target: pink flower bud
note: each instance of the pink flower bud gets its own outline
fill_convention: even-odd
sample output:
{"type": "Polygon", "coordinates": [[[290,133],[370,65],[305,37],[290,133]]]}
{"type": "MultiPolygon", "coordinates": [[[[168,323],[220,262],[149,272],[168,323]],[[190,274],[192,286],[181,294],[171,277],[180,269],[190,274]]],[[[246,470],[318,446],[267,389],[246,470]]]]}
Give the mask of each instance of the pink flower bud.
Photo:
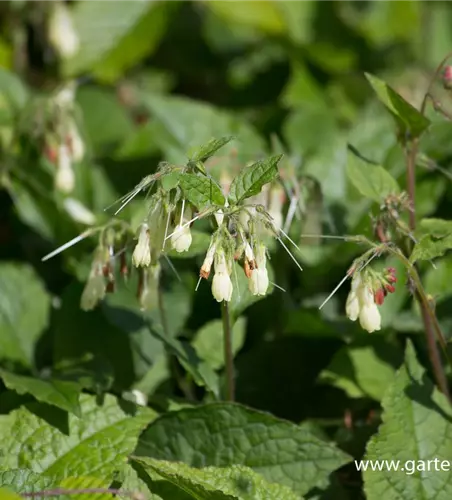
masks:
{"type": "Polygon", "coordinates": [[[385,297],[384,289],[382,288],[378,288],[374,293],[374,300],[377,305],[382,305],[384,301],[385,297]]]}
{"type": "Polygon", "coordinates": [[[444,69],[443,74],[443,87],[448,90],[452,89],[452,67],[451,65],[447,65],[444,69]]]}

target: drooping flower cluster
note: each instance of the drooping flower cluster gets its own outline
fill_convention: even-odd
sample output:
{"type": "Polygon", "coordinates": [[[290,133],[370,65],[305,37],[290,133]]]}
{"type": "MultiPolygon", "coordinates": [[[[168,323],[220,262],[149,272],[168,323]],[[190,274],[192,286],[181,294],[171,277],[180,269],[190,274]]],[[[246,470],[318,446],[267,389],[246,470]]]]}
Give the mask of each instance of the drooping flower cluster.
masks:
{"type": "Polygon", "coordinates": [[[59,90],[46,101],[38,100],[36,104],[36,113],[33,118],[34,128],[30,130],[30,135],[36,142],[37,146],[41,153],[55,167],[54,184],[56,189],[65,194],[71,193],[75,189],[76,179],[74,165],[82,161],[85,155],[85,146],[75,118],[75,91],[74,86],[70,85],[59,90]]]}
{"type": "Polygon", "coordinates": [[[361,327],[371,333],[381,329],[381,315],[378,306],[382,305],[387,294],[395,291],[394,283],[397,281],[394,268],[388,268],[382,273],[377,273],[369,268],[363,271],[355,271],[352,278],[351,289],[346,302],[346,313],[349,319],[353,321],[359,320],[361,327]]]}

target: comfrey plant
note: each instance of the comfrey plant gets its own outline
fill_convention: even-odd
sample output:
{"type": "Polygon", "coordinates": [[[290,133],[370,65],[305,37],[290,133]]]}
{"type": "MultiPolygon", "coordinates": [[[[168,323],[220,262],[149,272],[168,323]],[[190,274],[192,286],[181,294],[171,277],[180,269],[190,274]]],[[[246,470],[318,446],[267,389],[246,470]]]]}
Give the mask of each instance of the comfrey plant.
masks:
{"type": "MultiPolygon", "coordinates": [[[[136,231],[128,221],[114,217],[104,225],[91,228],[45,257],[49,258],[87,237],[97,235],[97,246],[91,265],[91,269],[81,299],[81,307],[86,310],[92,309],[109,293],[114,292],[117,273],[126,279],[132,271],[138,274],[138,299],[143,310],[158,307],[159,281],[161,270],[160,259],[171,251],[181,253],[189,251],[192,244],[191,226],[201,219],[210,219],[213,228],[207,250],[199,272],[198,287],[202,280],[209,280],[211,275],[211,289],[213,298],[222,305],[226,342],[230,343],[230,332],[228,304],[239,291],[235,262],[241,263],[248,283],[248,290],[252,295],[263,296],[268,292],[270,283],[267,267],[269,237],[277,239],[301,270],[300,265],[283,240],[287,239],[296,248],[296,243],[282,230],[284,191],[277,183],[278,167],[282,155],[273,156],[244,167],[224,189],[207,173],[205,162],[233,138],[228,137],[220,139],[213,139],[203,147],[182,166],[162,163],[155,173],[144,178],[133,190],[118,201],[119,206],[114,215],[118,215],[128,204],[142,192],[147,193],[145,214],[136,231]]],[[[228,392],[232,398],[233,391],[232,382],[228,392]]]]}

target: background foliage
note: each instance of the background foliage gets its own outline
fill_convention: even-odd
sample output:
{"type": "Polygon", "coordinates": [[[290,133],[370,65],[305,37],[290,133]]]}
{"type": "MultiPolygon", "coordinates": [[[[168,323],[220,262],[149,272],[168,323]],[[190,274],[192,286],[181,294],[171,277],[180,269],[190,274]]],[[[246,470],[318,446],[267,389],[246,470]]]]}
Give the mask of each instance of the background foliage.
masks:
{"type": "MultiPolygon", "coordinates": [[[[119,488],[152,499],[378,499],[451,498],[452,472],[356,472],[353,459],[452,459],[452,412],[446,398],[434,387],[419,306],[412,300],[404,268],[392,257],[377,260],[374,267],[396,266],[399,279],[397,290],[382,306],[383,330],[370,335],[345,317],[344,307],[348,286],[344,286],[321,311],[317,309],[363,249],[355,243],[300,236],[362,234],[373,239],[372,218],[386,194],[405,188],[405,156],[398,132],[420,137],[416,176],[416,213],[421,241],[413,260],[439,257],[452,246],[451,197],[452,125],[429,106],[426,119],[406,104],[419,108],[436,65],[452,49],[452,8],[448,2],[261,1],[247,2],[72,2],[68,3],[81,48],[71,59],[60,58],[45,33],[52,2],[2,2],[0,8],[0,183],[0,379],[0,471],[1,499],[53,488],[119,488]],[[86,228],[67,207],[68,197],[82,203],[101,223],[115,211],[103,211],[156,169],[161,159],[179,165],[210,139],[233,135],[237,138],[207,165],[213,175],[282,151],[281,178],[298,188],[301,214],[292,224],[291,235],[302,247],[297,256],[304,270],[301,274],[284,251],[275,245],[271,253],[272,280],[287,291],[274,290],[264,298],[251,296],[240,273],[242,293],[232,301],[237,404],[222,402],[224,382],[220,310],[205,282],[195,293],[196,278],[210,239],[201,223],[189,253],[170,257],[181,281],[164,259],[161,285],[169,337],[164,335],[159,310],[139,311],[134,274],[90,313],[78,306],[95,245],[89,239],[44,263],[42,257],[86,228]],[[76,116],[87,153],[76,167],[75,189],[69,196],[53,188],[51,163],[33,139],[36,110],[61,83],[76,80],[76,116]],[[144,393],[149,404],[139,405],[144,393]]],[[[452,262],[447,254],[432,267],[427,260],[420,263],[420,272],[447,341],[451,336],[452,262]]],[[[120,215],[138,225],[143,203],[138,197],[120,215]]],[[[436,85],[433,94],[447,114],[452,108],[449,93],[436,85]]]]}

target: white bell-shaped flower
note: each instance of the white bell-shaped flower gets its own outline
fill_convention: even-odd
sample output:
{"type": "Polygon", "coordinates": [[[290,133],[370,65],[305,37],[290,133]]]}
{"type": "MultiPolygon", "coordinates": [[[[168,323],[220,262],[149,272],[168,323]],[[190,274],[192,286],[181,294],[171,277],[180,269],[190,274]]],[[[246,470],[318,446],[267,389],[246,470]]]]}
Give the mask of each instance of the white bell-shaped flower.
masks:
{"type": "Polygon", "coordinates": [[[266,249],[264,244],[260,243],[255,247],[255,256],[256,268],[251,271],[251,276],[250,276],[248,284],[250,292],[254,295],[265,295],[267,291],[269,284],[268,272],[266,268],[266,249]]]}
{"type": "Polygon", "coordinates": [[[71,58],[78,52],[80,45],[79,37],[74,27],[71,15],[69,10],[63,2],[55,2],[53,6],[49,21],[49,40],[55,49],[60,55],[63,58],[71,58]]]}
{"type": "Polygon", "coordinates": [[[181,253],[186,251],[190,248],[192,241],[192,237],[189,225],[180,225],[179,223],[176,227],[171,238],[171,243],[172,247],[176,252],[181,253]]]}
{"type": "Polygon", "coordinates": [[[151,262],[150,242],[149,231],[149,226],[144,222],[141,226],[137,245],[136,245],[132,256],[132,260],[133,264],[137,267],[145,267],[149,266],[151,262]]]}
{"type": "Polygon", "coordinates": [[[358,319],[360,308],[359,300],[357,292],[361,284],[361,276],[359,272],[356,272],[353,277],[351,285],[351,290],[347,298],[346,305],[346,313],[348,317],[351,321],[355,321],[358,319]]]}
{"type": "Polygon", "coordinates": [[[359,301],[360,303],[359,320],[361,327],[366,330],[370,333],[377,331],[381,329],[381,316],[377,306],[374,300],[374,295],[372,291],[364,284],[362,284],[359,289],[359,301]]]}
{"type": "Polygon", "coordinates": [[[233,287],[232,282],[230,278],[230,273],[226,261],[225,255],[222,249],[217,252],[215,259],[215,272],[212,283],[212,293],[217,302],[230,301],[232,297],[233,287]]]}
{"type": "Polygon", "coordinates": [[[371,333],[381,329],[381,316],[375,300],[371,286],[364,280],[359,272],[355,272],[351,285],[351,290],[348,296],[346,304],[346,313],[350,320],[354,321],[359,318],[359,320],[361,327],[371,333]]]}
{"type": "Polygon", "coordinates": [[[74,190],[75,184],[75,175],[72,166],[70,153],[67,146],[63,144],[59,146],[58,154],[58,158],[57,169],[55,177],[55,187],[60,191],[64,193],[69,193],[74,190]]]}
{"type": "Polygon", "coordinates": [[[251,276],[248,283],[250,292],[254,295],[265,295],[267,291],[269,284],[268,272],[266,268],[257,268],[251,271],[251,276]]]}

